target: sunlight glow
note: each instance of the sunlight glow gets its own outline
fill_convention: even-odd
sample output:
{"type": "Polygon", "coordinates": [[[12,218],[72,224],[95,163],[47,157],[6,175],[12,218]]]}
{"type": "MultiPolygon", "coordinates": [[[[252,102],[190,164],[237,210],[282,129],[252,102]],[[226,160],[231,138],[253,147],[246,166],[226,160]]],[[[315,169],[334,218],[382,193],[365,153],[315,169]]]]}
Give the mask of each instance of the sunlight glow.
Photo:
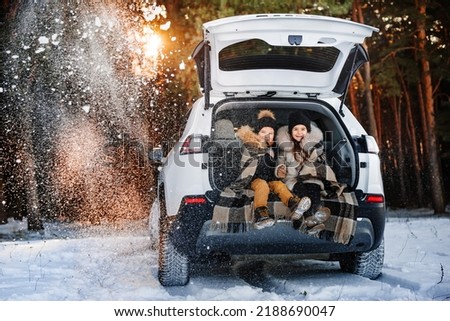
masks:
{"type": "Polygon", "coordinates": [[[135,30],[130,33],[130,38],[135,56],[133,57],[132,64],[133,72],[137,75],[152,78],[156,76],[158,72],[158,68],[161,60],[166,59],[163,50],[164,48],[163,37],[154,30],[159,29],[163,33],[169,29],[170,29],[171,24],[169,20],[162,24],[159,24],[159,18],[167,19],[167,14],[165,6],[159,6],[154,2],[150,3],[146,2],[141,5],[140,9],[143,14],[144,20],[143,25],[141,30],[135,30]]]}
{"type": "Polygon", "coordinates": [[[158,35],[154,33],[144,37],[144,43],[143,47],[144,51],[144,54],[146,58],[151,58],[155,59],[157,58],[159,53],[162,46],[162,41],[159,35],[158,35]]]}
{"type": "Polygon", "coordinates": [[[162,51],[163,46],[163,42],[161,36],[155,32],[152,28],[145,26],[141,32],[134,32],[132,35],[132,39],[134,39],[136,46],[134,49],[135,55],[132,62],[133,67],[133,71],[136,75],[148,77],[153,78],[157,73],[157,69],[159,61],[164,58],[162,51]]]}

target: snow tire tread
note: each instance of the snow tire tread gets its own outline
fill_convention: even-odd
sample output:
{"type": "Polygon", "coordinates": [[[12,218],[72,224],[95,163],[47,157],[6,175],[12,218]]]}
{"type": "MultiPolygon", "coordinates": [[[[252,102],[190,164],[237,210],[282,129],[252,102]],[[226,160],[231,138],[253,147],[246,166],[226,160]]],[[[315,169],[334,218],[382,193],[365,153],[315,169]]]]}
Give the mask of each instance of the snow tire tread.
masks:
{"type": "Polygon", "coordinates": [[[366,252],[361,252],[346,254],[340,258],[339,262],[342,270],[346,272],[352,273],[373,280],[379,277],[381,273],[384,260],[384,241],[383,239],[378,247],[370,251],[366,252]]]}
{"type": "Polygon", "coordinates": [[[189,260],[187,256],[179,252],[175,247],[171,241],[169,235],[162,233],[161,238],[160,249],[159,266],[158,277],[161,285],[166,286],[182,286],[186,285],[189,281],[189,260]]]}

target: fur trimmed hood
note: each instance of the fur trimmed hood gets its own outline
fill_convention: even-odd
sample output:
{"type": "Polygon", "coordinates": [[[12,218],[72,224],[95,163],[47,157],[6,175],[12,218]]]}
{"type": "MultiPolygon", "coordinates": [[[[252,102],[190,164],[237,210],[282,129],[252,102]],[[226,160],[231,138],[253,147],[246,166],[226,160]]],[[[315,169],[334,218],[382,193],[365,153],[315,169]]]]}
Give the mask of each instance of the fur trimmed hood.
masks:
{"type": "Polygon", "coordinates": [[[253,130],[253,128],[248,125],[243,125],[245,126],[242,126],[237,130],[236,135],[243,143],[245,145],[251,148],[260,149],[267,148],[266,144],[260,141],[258,136],[253,130]]]}
{"type": "MultiPolygon", "coordinates": [[[[322,132],[314,122],[311,122],[311,132],[308,132],[301,142],[302,145],[305,150],[306,151],[313,146],[314,146],[322,141],[324,137],[322,132]]],[[[292,152],[294,144],[288,131],[288,126],[283,126],[278,130],[276,140],[278,147],[283,151],[288,152],[292,152]]]]}

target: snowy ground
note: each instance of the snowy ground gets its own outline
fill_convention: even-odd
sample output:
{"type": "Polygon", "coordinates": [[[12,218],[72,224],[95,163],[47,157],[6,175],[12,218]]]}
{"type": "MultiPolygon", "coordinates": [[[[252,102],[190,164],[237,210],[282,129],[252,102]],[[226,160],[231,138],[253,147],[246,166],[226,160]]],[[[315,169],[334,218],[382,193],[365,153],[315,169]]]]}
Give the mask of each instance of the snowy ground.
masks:
{"type": "Polygon", "coordinates": [[[47,224],[44,234],[30,234],[25,231],[25,223],[13,222],[0,227],[0,300],[25,301],[61,301],[65,300],[86,301],[178,301],[187,300],[210,301],[264,301],[268,300],[283,301],[371,301],[376,300],[389,301],[393,300],[408,301],[450,301],[450,217],[433,217],[428,211],[399,212],[389,211],[385,235],[386,247],[385,263],[381,278],[372,281],[358,276],[342,273],[336,263],[307,260],[261,258],[256,261],[233,261],[228,264],[219,265],[213,269],[197,266],[187,287],[162,288],[157,279],[157,252],[150,247],[147,222],[128,222],[119,228],[112,226],[83,227],[75,224],[47,224]]]}

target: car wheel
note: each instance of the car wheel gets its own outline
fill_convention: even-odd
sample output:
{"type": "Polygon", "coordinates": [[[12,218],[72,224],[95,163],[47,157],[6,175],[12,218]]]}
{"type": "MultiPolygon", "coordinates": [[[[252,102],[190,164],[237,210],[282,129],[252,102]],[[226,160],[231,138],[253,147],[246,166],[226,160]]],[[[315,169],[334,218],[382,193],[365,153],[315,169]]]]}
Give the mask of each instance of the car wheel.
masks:
{"type": "Polygon", "coordinates": [[[160,227],[161,209],[161,205],[160,201],[157,197],[152,205],[150,212],[149,219],[149,228],[150,244],[153,250],[158,250],[159,246],[159,233],[160,227]]]}
{"type": "Polygon", "coordinates": [[[373,280],[380,276],[382,268],[384,261],[384,238],[379,246],[371,251],[365,252],[361,252],[345,254],[341,256],[339,260],[340,266],[342,271],[351,273],[365,277],[373,280]]]}
{"type": "Polygon", "coordinates": [[[158,275],[161,285],[166,286],[183,286],[187,284],[189,280],[189,258],[185,255],[179,252],[173,244],[168,234],[163,232],[161,235],[159,263],[159,268],[158,275]]]}

